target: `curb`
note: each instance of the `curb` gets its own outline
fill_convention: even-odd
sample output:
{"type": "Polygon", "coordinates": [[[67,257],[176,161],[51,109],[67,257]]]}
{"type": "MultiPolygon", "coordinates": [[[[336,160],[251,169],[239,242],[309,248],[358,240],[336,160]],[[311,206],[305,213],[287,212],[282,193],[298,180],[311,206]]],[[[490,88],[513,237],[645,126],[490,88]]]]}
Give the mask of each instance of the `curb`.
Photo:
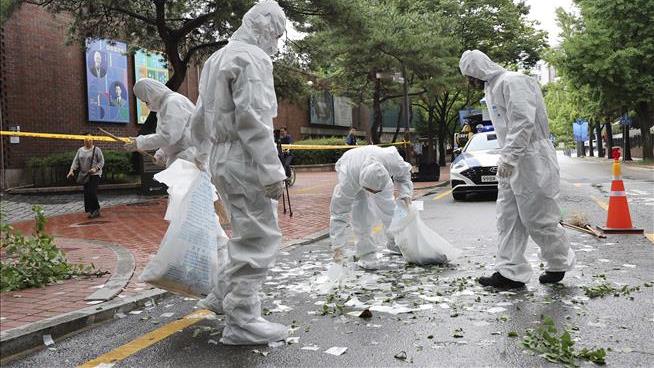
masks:
{"type": "MultiPolygon", "coordinates": [[[[12,188],[6,190],[5,193],[10,194],[33,194],[56,193],[83,192],[83,187],[75,185],[73,186],[49,187],[12,188]]],[[[124,184],[103,184],[98,186],[98,190],[114,190],[139,189],[142,185],[138,183],[126,183],[124,184]]]]}
{"type": "Polygon", "coordinates": [[[169,292],[159,289],[152,289],[140,294],[122,299],[109,301],[105,304],[93,306],[71,312],[5,331],[0,334],[0,362],[4,363],[23,354],[45,346],[43,342],[43,335],[51,335],[54,340],[59,339],[90,326],[114,318],[115,313],[120,312],[124,313],[145,306],[146,301],[157,301],[167,296],[169,292]]]}
{"type": "Polygon", "coordinates": [[[279,250],[286,249],[290,248],[309,244],[329,237],[329,229],[325,230],[321,230],[317,232],[308,235],[301,239],[293,240],[283,243],[279,250]]]}
{"type": "MultiPolygon", "coordinates": [[[[436,189],[440,188],[445,187],[449,184],[450,180],[444,180],[432,186],[425,188],[421,188],[418,190],[431,189],[436,189]]],[[[430,195],[437,193],[437,191],[435,190],[430,190],[417,198],[423,198],[430,195]]]]}

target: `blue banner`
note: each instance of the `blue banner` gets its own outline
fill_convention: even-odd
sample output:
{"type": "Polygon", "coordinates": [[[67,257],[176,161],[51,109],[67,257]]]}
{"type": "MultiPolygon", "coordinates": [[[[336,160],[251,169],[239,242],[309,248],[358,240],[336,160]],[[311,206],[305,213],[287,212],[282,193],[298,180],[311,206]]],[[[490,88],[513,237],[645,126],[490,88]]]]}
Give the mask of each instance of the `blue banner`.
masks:
{"type": "Polygon", "coordinates": [[[621,126],[632,126],[632,120],[626,113],[619,118],[619,122],[621,126]]]}
{"type": "Polygon", "coordinates": [[[588,132],[588,121],[587,121],[583,119],[577,119],[573,124],[573,132],[574,140],[577,142],[584,142],[589,139],[588,132]]]}
{"type": "Polygon", "coordinates": [[[131,102],[129,98],[127,71],[128,62],[127,55],[127,45],[121,42],[106,40],[86,39],[86,69],[87,91],[87,105],[89,121],[96,122],[129,123],[130,117],[131,102]]]}

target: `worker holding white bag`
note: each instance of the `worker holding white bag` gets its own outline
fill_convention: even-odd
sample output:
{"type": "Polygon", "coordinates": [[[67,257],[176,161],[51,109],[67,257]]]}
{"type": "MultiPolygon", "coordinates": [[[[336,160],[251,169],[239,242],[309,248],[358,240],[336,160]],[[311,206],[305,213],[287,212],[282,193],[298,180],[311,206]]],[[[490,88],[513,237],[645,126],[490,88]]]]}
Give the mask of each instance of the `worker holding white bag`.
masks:
{"type": "Polygon", "coordinates": [[[395,147],[382,148],[375,146],[365,146],[347,151],[336,163],[338,183],[333,192],[330,214],[330,235],[335,261],[340,263],[342,259],[342,248],[347,244],[346,231],[351,214],[353,232],[357,238],[356,251],[359,266],[366,269],[375,269],[379,267],[375,245],[372,236],[372,229],[379,219],[385,227],[388,239],[387,248],[399,254],[400,252],[388,230],[395,210],[394,186],[398,189],[398,200],[406,207],[410,207],[413,190],[413,185],[411,181],[411,165],[402,158],[395,147]],[[375,210],[370,209],[371,201],[375,210]]]}

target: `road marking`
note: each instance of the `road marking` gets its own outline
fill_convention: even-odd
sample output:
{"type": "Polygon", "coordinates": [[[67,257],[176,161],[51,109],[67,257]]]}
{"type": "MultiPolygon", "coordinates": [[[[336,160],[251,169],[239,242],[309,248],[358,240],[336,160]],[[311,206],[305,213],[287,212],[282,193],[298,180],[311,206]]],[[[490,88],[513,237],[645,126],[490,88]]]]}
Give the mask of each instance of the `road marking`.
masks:
{"type": "Polygon", "coordinates": [[[179,331],[200,321],[213,314],[213,312],[206,310],[198,310],[180,319],[167,324],[157,329],[139,337],[113,350],[83,364],[78,368],[92,368],[102,364],[114,364],[125,359],[134,354],[153,345],[179,331]]]}
{"type": "Polygon", "coordinates": [[[328,184],[323,183],[321,184],[315,185],[303,188],[296,190],[296,193],[300,194],[312,191],[315,189],[318,189],[327,186],[328,184]]]}
{"type": "Polygon", "coordinates": [[[606,211],[608,211],[608,203],[596,197],[592,196],[591,195],[591,199],[599,206],[606,211]]]}
{"type": "Polygon", "coordinates": [[[442,198],[448,195],[453,192],[453,189],[451,189],[449,190],[444,192],[437,195],[433,197],[433,200],[437,200],[442,198]]]}

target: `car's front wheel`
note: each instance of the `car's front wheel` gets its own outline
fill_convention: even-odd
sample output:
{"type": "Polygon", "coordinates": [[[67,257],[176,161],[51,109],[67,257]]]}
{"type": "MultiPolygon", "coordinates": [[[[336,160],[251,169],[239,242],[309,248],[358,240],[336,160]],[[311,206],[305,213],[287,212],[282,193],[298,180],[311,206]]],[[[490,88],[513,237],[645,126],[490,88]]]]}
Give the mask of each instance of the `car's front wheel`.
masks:
{"type": "Polygon", "coordinates": [[[452,195],[453,195],[453,199],[458,201],[467,199],[466,198],[466,194],[463,192],[453,192],[452,195]]]}

